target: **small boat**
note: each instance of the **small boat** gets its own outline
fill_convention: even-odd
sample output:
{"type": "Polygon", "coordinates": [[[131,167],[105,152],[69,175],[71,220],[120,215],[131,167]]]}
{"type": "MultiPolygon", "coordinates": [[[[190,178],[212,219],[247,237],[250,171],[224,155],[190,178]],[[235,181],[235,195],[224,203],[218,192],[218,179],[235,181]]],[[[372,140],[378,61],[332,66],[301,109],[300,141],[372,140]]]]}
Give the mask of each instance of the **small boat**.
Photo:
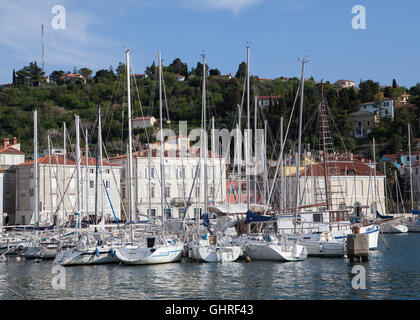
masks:
{"type": "Polygon", "coordinates": [[[392,234],[403,233],[407,233],[409,229],[408,228],[408,227],[402,224],[398,223],[390,224],[392,223],[386,223],[380,226],[383,233],[392,234]]]}
{"type": "MultiPolygon", "coordinates": [[[[338,240],[334,239],[334,238],[330,232],[316,232],[318,233],[304,234],[300,235],[296,238],[306,249],[308,253],[308,256],[327,257],[344,257],[346,253],[346,243],[345,239],[338,240]]],[[[289,241],[293,235],[288,237],[289,241]]]]}
{"type": "Polygon", "coordinates": [[[183,248],[183,244],[176,239],[166,239],[156,236],[152,236],[146,238],[146,245],[129,245],[116,249],[115,253],[118,260],[125,264],[134,265],[138,265],[157,264],[175,262],[181,259],[183,248]]]}
{"type": "Polygon", "coordinates": [[[308,254],[307,249],[302,245],[298,244],[298,242],[294,242],[293,244],[288,244],[286,240],[280,241],[274,240],[250,240],[247,244],[246,251],[246,255],[250,258],[255,260],[259,260],[288,261],[301,261],[306,259],[308,254]]]}
{"type": "Polygon", "coordinates": [[[23,250],[20,254],[22,256],[27,259],[53,259],[57,256],[56,255],[60,249],[60,244],[57,240],[57,242],[52,241],[54,242],[44,242],[34,243],[29,245],[25,248],[23,250]]]}
{"type": "Polygon", "coordinates": [[[210,263],[219,262],[232,262],[237,260],[241,254],[242,250],[240,246],[228,241],[217,241],[217,236],[213,235],[206,235],[202,239],[193,241],[188,244],[189,252],[188,254],[191,259],[210,263]]]}
{"type": "Polygon", "coordinates": [[[55,255],[54,264],[59,264],[64,266],[83,265],[108,264],[115,263],[119,263],[119,261],[115,254],[115,247],[118,247],[118,245],[113,245],[105,244],[101,241],[98,241],[97,246],[87,246],[86,242],[87,240],[86,236],[82,236],[77,247],[64,248],[59,252],[55,255]]]}

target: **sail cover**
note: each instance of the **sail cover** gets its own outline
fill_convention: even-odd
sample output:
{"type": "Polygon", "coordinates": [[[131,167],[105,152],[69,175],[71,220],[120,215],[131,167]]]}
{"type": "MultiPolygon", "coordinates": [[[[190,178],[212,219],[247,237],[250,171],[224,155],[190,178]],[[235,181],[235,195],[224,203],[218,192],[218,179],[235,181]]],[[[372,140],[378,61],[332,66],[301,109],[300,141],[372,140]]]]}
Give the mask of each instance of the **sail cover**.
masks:
{"type": "Polygon", "coordinates": [[[420,215],[420,210],[418,210],[412,209],[412,214],[419,215],[420,215]]]}
{"type": "Polygon", "coordinates": [[[388,214],[388,216],[384,215],[386,216],[381,215],[377,210],[376,213],[377,218],[384,219],[390,219],[394,218],[393,216],[389,216],[388,214]]]}
{"type": "Polygon", "coordinates": [[[203,217],[204,224],[207,228],[208,227],[210,226],[210,222],[209,215],[210,214],[206,213],[204,215],[203,213],[202,219],[203,217]]]}
{"type": "Polygon", "coordinates": [[[264,216],[255,214],[253,211],[249,210],[248,209],[246,216],[246,223],[264,222],[275,220],[275,218],[270,216],[264,216]]]}

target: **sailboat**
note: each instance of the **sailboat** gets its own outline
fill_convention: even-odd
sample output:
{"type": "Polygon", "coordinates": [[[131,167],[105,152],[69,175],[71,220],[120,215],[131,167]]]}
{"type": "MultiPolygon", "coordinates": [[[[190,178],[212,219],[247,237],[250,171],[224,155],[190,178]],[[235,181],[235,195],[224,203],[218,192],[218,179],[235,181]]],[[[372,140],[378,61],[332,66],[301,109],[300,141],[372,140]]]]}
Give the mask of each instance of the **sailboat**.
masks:
{"type": "MultiPolygon", "coordinates": [[[[183,244],[177,239],[167,239],[164,234],[165,222],[165,186],[164,179],[165,175],[164,170],[164,156],[162,106],[162,74],[161,55],[159,51],[158,55],[159,65],[159,87],[160,109],[160,164],[161,202],[162,226],[161,234],[146,237],[145,242],[140,239],[133,243],[116,249],[116,256],[118,260],[125,264],[137,265],[152,264],[168,263],[177,261],[181,259],[183,248],[183,244]]],[[[134,207],[134,200],[132,182],[132,161],[131,118],[130,74],[130,51],[127,51],[127,79],[128,101],[129,157],[128,163],[129,165],[129,183],[130,202],[129,209],[131,220],[134,207]]]]}
{"type": "MultiPolygon", "coordinates": [[[[249,199],[249,176],[247,173],[247,214],[246,218],[247,230],[247,235],[241,237],[240,243],[242,244],[244,251],[249,258],[259,260],[290,261],[301,261],[307,259],[307,252],[306,248],[295,240],[289,241],[284,237],[278,239],[272,227],[272,217],[266,216],[259,216],[250,210],[249,199]],[[265,224],[266,228],[266,233],[262,235],[251,236],[251,223],[265,224]]],[[[250,128],[249,93],[249,45],[247,48],[247,87],[248,92],[247,107],[248,107],[247,124],[248,129],[250,128]]],[[[299,126],[299,156],[300,158],[301,136],[302,128],[301,124],[302,120],[303,98],[303,87],[302,85],[301,98],[301,110],[299,126]]],[[[303,60],[302,71],[302,83],[304,80],[304,61],[303,60]]],[[[247,153],[249,154],[249,143],[247,140],[247,153]]],[[[248,161],[249,155],[246,159],[248,173],[248,161]]],[[[284,146],[282,142],[282,149],[284,146]]]]}
{"type": "MultiPolygon", "coordinates": [[[[410,188],[411,202],[411,206],[412,210],[411,210],[413,217],[417,215],[418,217],[420,214],[420,210],[416,210],[414,207],[414,202],[413,181],[413,172],[412,167],[411,146],[411,133],[410,124],[408,124],[408,144],[409,154],[410,168],[409,172],[410,180],[410,188]]],[[[408,232],[420,232],[420,218],[416,221],[411,223],[407,223],[406,226],[408,228],[408,232]]]]}
{"type": "MultiPolygon", "coordinates": [[[[189,243],[189,256],[194,260],[208,262],[231,262],[236,261],[241,253],[241,249],[240,246],[234,244],[220,235],[207,233],[204,237],[200,238],[197,227],[197,238],[189,243]]],[[[208,213],[208,205],[209,201],[208,196],[208,179],[207,175],[208,147],[207,131],[206,94],[206,68],[205,55],[203,52],[203,76],[202,99],[202,107],[203,113],[202,132],[200,154],[200,162],[203,154],[204,154],[204,211],[203,218],[207,227],[210,228],[210,223],[208,213]]],[[[213,148],[212,153],[216,152],[213,148]]],[[[198,216],[197,218],[197,225],[198,223],[198,216]]]]}
{"type": "MultiPolygon", "coordinates": [[[[79,265],[88,265],[99,264],[118,263],[119,261],[115,255],[115,247],[121,246],[121,242],[113,237],[112,235],[106,239],[102,239],[105,235],[98,233],[94,233],[90,236],[82,235],[79,239],[79,232],[80,224],[79,222],[81,209],[80,174],[80,127],[79,116],[75,116],[76,128],[76,166],[77,176],[77,209],[74,214],[78,217],[78,221],[76,225],[76,233],[77,247],[65,248],[59,252],[57,254],[54,260],[54,264],[59,264],[64,266],[79,265]]],[[[101,109],[98,105],[98,141],[100,165],[101,174],[102,172],[102,144],[101,121],[101,109]]],[[[103,228],[105,223],[104,214],[104,205],[102,200],[102,218],[101,223],[103,228]]],[[[101,175],[101,187],[103,184],[103,180],[101,175]]]]}

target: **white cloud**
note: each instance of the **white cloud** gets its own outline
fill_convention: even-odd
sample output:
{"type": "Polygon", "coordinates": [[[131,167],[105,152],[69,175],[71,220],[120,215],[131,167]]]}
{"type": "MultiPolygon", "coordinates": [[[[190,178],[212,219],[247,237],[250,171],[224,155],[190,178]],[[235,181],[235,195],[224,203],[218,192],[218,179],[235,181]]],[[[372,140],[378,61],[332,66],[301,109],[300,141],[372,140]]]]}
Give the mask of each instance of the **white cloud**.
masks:
{"type": "Polygon", "coordinates": [[[230,11],[235,14],[244,9],[249,7],[254,6],[262,2],[264,0],[184,0],[184,5],[192,8],[204,10],[226,10],[230,11]]]}

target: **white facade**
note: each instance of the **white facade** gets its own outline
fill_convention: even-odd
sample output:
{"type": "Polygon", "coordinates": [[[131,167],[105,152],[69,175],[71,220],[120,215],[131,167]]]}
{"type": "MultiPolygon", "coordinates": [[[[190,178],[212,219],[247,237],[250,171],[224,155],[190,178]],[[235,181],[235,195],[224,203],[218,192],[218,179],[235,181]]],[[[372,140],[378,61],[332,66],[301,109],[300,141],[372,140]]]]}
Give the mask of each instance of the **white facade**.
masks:
{"type": "Polygon", "coordinates": [[[134,129],[143,128],[153,127],[154,125],[157,121],[155,117],[137,117],[133,119],[132,120],[132,125],[134,129]]]}
{"type": "MultiPolygon", "coordinates": [[[[198,179],[194,180],[194,176],[198,167],[200,157],[188,155],[175,151],[173,152],[165,152],[164,162],[166,203],[165,208],[171,208],[171,213],[167,212],[167,217],[179,218],[184,216],[184,207],[191,193],[190,205],[187,211],[187,217],[194,217],[194,209],[200,209],[202,214],[204,210],[204,156],[201,160],[200,168],[197,172],[198,179]]],[[[161,216],[160,152],[151,148],[150,167],[149,163],[148,151],[144,150],[133,155],[134,195],[134,203],[136,210],[136,215],[135,219],[142,219],[161,216]],[[149,205],[151,210],[149,215],[149,205]]],[[[224,203],[226,198],[226,172],[225,159],[218,157],[213,158],[211,153],[208,158],[208,199],[210,203],[224,203]]],[[[128,208],[129,194],[127,161],[127,157],[123,156],[110,158],[111,163],[116,163],[122,167],[121,176],[121,186],[123,202],[126,209],[128,208]]]]}
{"type": "Polygon", "coordinates": [[[393,121],[394,119],[394,109],[393,100],[388,98],[385,98],[384,100],[379,103],[375,102],[370,102],[361,104],[360,111],[366,111],[372,113],[378,112],[377,113],[378,115],[383,118],[390,117],[393,121]]]}
{"type": "MultiPolygon", "coordinates": [[[[48,225],[58,221],[62,223],[77,210],[77,183],[76,164],[70,159],[66,160],[66,166],[64,166],[62,155],[56,165],[55,156],[51,156],[51,168],[49,164],[48,156],[39,158],[38,172],[39,184],[39,225],[48,225]]],[[[34,224],[35,185],[33,161],[16,167],[16,192],[17,196],[16,207],[16,224],[34,224]]],[[[100,174],[98,174],[98,182],[97,213],[101,216],[103,211],[108,219],[114,220],[114,215],[121,220],[120,195],[120,166],[103,165],[103,184],[100,180],[100,174]]],[[[81,179],[80,187],[81,211],[83,217],[95,214],[96,167],[94,159],[89,159],[89,166],[85,165],[86,161],[82,157],[80,173],[81,179]]]]}

